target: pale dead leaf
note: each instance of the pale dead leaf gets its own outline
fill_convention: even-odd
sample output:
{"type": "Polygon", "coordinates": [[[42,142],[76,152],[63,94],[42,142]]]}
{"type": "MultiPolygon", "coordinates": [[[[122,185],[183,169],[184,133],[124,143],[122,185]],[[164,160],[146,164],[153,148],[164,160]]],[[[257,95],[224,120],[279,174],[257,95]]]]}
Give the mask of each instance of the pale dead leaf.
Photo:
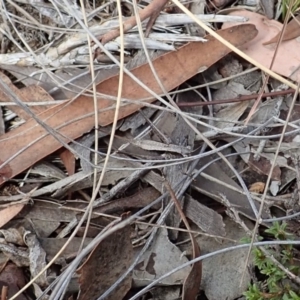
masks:
{"type": "Polygon", "coordinates": [[[261,0],[258,2],[255,3],[259,3],[264,13],[268,18],[268,19],[272,19],[274,18],[274,14],[275,8],[274,10],[275,2],[276,1],[265,0],[261,0]]]}
{"type": "Polygon", "coordinates": [[[225,226],[223,222],[223,217],[218,213],[214,210],[202,204],[194,199],[190,196],[186,194],[184,204],[184,211],[187,217],[199,227],[203,231],[213,235],[225,236],[226,232],[225,231],[225,226]]]}
{"type": "Polygon", "coordinates": [[[7,230],[5,229],[0,230],[0,234],[3,235],[4,238],[7,243],[11,243],[17,245],[24,246],[25,244],[23,238],[23,232],[24,228],[8,228],[7,230]]]}
{"type": "MultiPolygon", "coordinates": [[[[203,260],[203,278],[201,287],[205,292],[205,296],[210,300],[233,300],[239,298],[240,296],[246,289],[251,280],[251,276],[247,268],[244,280],[241,284],[240,282],[241,276],[244,270],[245,260],[247,253],[247,249],[241,249],[238,251],[232,251],[220,254],[203,260]]],[[[202,249],[202,253],[208,253],[236,245],[234,242],[227,240],[223,240],[222,243],[212,238],[200,235],[200,236],[196,238],[202,249]]],[[[226,225],[227,238],[238,241],[245,236],[245,231],[239,226],[228,218],[223,218],[226,225]]],[[[251,222],[245,218],[245,224],[251,228],[251,222]]],[[[184,250],[188,249],[188,245],[183,245],[184,250]]]]}
{"type": "MultiPolygon", "coordinates": [[[[203,194],[208,196],[217,201],[220,201],[220,194],[225,196],[230,201],[231,205],[237,209],[239,213],[251,219],[255,219],[256,218],[246,196],[219,183],[211,180],[206,175],[218,180],[219,181],[238,189],[242,190],[240,186],[226,173],[220,168],[219,164],[213,163],[205,169],[205,172],[201,173],[192,184],[193,188],[203,194]]],[[[197,167],[199,169],[203,166],[210,161],[209,158],[203,158],[197,167]]],[[[264,211],[263,213],[265,217],[269,217],[270,215],[268,211],[264,211]]],[[[259,208],[259,204],[255,203],[255,207],[259,208]]]]}
{"type": "Polygon", "coordinates": [[[272,181],[270,185],[269,189],[272,195],[275,196],[277,195],[281,185],[281,181],[272,181]]]}
{"type": "MultiPolygon", "coordinates": [[[[187,258],[183,254],[178,247],[171,243],[168,237],[168,233],[166,228],[162,227],[157,231],[157,237],[151,246],[143,255],[140,261],[133,271],[133,285],[136,287],[140,287],[144,286],[148,284],[157,278],[177,267],[182,264],[188,262],[187,258]]],[[[189,266],[165,278],[160,281],[160,285],[168,285],[181,284],[188,275],[191,269],[189,266]]]]}
{"type": "MultiPolygon", "coordinates": [[[[46,266],[46,254],[45,250],[41,247],[40,243],[35,234],[30,233],[32,232],[27,231],[24,235],[24,240],[27,246],[28,246],[29,254],[29,267],[31,275],[32,279],[33,278],[38,274],[40,273],[42,269],[46,266]]],[[[43,272],[40,276],[36,278],[35,283],[39,285],[40,287],[44,287],[48,286],[47,276],[46,272],[43,272]]]]}
{"type": "MultiPolygon", "coordinates": [[[[282,42],[285,41],[291,40],[297,38],[300,34],[300,23],[299,25],[300,19],[300,15],[298,15],[298,16],[292,19],[287,25],[282,38],[282,42]]],[[[277,43],[279,40],[281,32],[278,32],[278,34],[270,40],[266,42],[263,43],[263,45],[268,45],[273,43],[277,43]]]]}
{"type": "MultiPolygon", "coordinates": [[[[244,10],[230,12],[230,15],[236,15],[248,18],[247,23],[255,25],[258,31],[258,35],[254,39],[243,45],[240,49],[246,54],[261,64],[268,68],[269,68],[275,52],[276,44],[266,45],[262,45],[269,41],[281,31],[283,27],[282,24],[274,20],[270,20],[259,14],[244,10]]],[[[283,42],[279,47],[274,64],[273,65],[272,70],[295,81],[300,81],[300,53],[299,48],[300,44],[298,39],[291,39],[283,42]]],[[[240,23],[233,22],[224,24],[222,28],[227,28],[236,25],[240,23]]]]}

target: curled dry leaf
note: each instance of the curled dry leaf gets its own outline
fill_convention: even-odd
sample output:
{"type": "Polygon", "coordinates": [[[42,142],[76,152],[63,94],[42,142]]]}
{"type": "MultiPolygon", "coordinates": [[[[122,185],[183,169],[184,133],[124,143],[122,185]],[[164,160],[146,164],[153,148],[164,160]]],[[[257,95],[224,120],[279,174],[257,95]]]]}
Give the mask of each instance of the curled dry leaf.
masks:
{"type": "MultiPolygon", "coordinates": [[[[60,142],[50,134],[34,120],[30,119],[19,127],[2,136],[0,143],[1,148],[0,165],[0,184],[31,166],[37,161],[57,150],[62,146],[60,142]],[[16,139],[15,136],[22,136],[22,139],[16,139]]],[[[230,51],[227,47],[211,36],[207,36],[207,43],[199,43],[195,42],[187,44],[177,50],[158,57],[152,62],[161,81],[167,91],[178,86],[202,70],[206,69],[225,55],[230,51]]],[[[72,140],[91,130],[94,125],[94,105],[89,96],[81,95],[76,100],[66,104],[60,104],[41,113],[37,116],[40,121],[55,129],[64,136],[63,140],[68,143],[72,140]]],[[[246,24],[219,31],[220,35],[234,45],[239,47],[256,36],[257,31],[254,25],[246,24]]],[[[137,102],[141,99],[150,97],[149,102],[154,102],[153,97],[125,73],[123,84],[122,97],[137,102]]],[[[113,122],[115,111],[115,101],[110,100],[109,97],[98,98],[99,122],[102,127],[113,122]]],[[[161,94],[161,88],[154,77],[148,63],[132,70],[131,73],[156,93],[161,94]]],[[[103,81],[97,85],[97,93],[117,97],[119,76],[117,75],[103,81]]],[[[136,104],[123,105],[119,113],[119,119],[123,118],[133,113],[140,108],[141,104],[136,104]]],[[[13,95],[8,93],[5,98],[12,102],[13,95]]],[[[1,86],[5,92],[5,86],[0,79],[1,86]]]]}
{"type": "MultiPolygon", "coordinates": [[[[283,34],[282,42],[294,39],[300,36],[300,15],[298,15],[298,16],[292,19],[287,25],[283,34]]],[[[263,43],[263,45],[267,45],[278,42],[280,37],[280,31],[277,35],[270,40],[266,42],[263,43]]]]}
{"type": "Polygon", "coordinates": [[[24,228],[20,228],[16,229],[17,228],[9,228],[8,230],[4,229],[0,230],[0,234],[4,236],[5,241],[8,243],[12,243],[16,245],[24,246],[25,245],[22,234],[23,234],[24,228]]]}
{"type": "MultiPolygon", "coordinates": [[[[36,236],[30,232],[26,232],[24,235],[24,240],[29,250],[29,261],[30,263],[29,267],[32,278],[33,278],[38,274],[40,273],[42,269],[46,266],[46,252],[41,246],[36,236]]],[[[46,272],[43,272],[35,281],[35,283],[39,285],[40,287],[44,287],[48,286],[47,275],[46,277],[46,272]]]]}

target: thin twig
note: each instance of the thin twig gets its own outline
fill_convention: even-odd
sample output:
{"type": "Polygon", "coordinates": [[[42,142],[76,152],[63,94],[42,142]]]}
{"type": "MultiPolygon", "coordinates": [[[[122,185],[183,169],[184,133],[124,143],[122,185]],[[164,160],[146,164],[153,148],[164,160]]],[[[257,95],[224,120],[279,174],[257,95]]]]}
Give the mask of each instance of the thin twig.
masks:
{"type": "MultiPolygon", "coordinates": [[[[253,94],[249,95],[242,95],[236,98],[226,99],[217,100],[213,100],[209,102],[198,102],[200,101],[194,102],[180,102],[176,104],[180,107],[191,107],[204,106],[220,104],[247,101],[255,99],[260,95],[258,94],[253,94]]],[[[261,94],[261,98],[274,97],[281,95],[294,94],[295,90],[293,89],[286,89],[288,90],[277,91],[266,93],[261,94]]]]}

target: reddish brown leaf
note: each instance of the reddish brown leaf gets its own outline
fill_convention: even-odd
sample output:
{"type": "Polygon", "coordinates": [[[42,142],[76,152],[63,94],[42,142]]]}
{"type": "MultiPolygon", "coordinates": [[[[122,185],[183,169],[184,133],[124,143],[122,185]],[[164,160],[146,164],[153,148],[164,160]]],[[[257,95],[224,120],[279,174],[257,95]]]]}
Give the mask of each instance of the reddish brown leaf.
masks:
{"type": "MultiPolygon", "coordinates": [[[[62,144],[53,137],[43,128],[31,119],[16,129],[2,136],[0,142],[1,150],[0,159],[8,164],[0,164],[0,184],[13,177],[29,167],[39,160],[60,148],[62,144]]],[[[154,60],[153,64],[160,79],[166,90],[171,90],[198,73],[200,69],[207,68],[231,51],[212,36],[207,36],[207,43],[190,43],[173,52],[161,56],[154,60]]],[[[94,125],[94,105],[91,97],[82,95],[75,100],[67,104],[63,103],[38,114],[39,119],[63,135],[62,140],[67,143],[74,139],[91,130],[94,125]]],[[[239,47],[256,36],[257,31],[254,25],[246,24],[219,31],[220,35],[235,46],[239,47]]],[[[136,101],[148,97],[152,98],[148,102],[154,101],[151,95],[147,92],[128,76],[124,74],[122,97],[136,101]]],[[[132,69],[133,74],[156,93],[161,94],[160,87],[153,75],[148,64],[132,69]]],[[[98,98],[99,115],[100,125],[104,126],[113,122],[115,102],[105,98],[98,98]]],[[[114,76],[98,84],[97,89],[99,93],[117,97],[119,76],[114,76]]],[[[121,107],[119,119],[123,118],[133,113],[140,108],[142,104],[128,104],[121,107]]]]}
{"type": "MultiPolygon", "coordinates": [[[[186,278],[183,285],[183,292],[182,299],[185,300],[192,300],[196,299],[198,293],[199,293],[202,276],[202,261],[197,261],[199,262],[194,263],[190,272],[186,278]]],[[[190,234],[193,250],[193,259],[194,259],[200,256],[200,248],[193,234],[190,234]]]]}
{"type": "Polygon", "coordinates": [[[67,149],[62,149],[62,150],[59,155],[67,171],[69,176],[74,174],[75,172],[75,158],[73,153],[67,149]]]}
{"type": "MultiPolygon", "coordinates": [[[[298,16],[292,19],[287,25],[283,35],[282,41],[285,41],[293,39],[298,37],[299,35],[300,37],[300,15],[298,15],[298,16]]],[[[270,40],[266,42],[263,43],[263,45],[268,45],[273,43],[277,43],[279,40],[279,38],[281,33],[280,31],[277,35],[270,40]]]]}
{"type": "Polygon", "coordinates": [[[21,211],[24,206],[24,204],[15,204],[17,205],[12,205],[5,208],[0,211],[0,228],[1,228],[14,217],[21,211]]]}
{"type": "MultiPolygon", "coordinates": [[[[260,157],[259,161],[258,161],[253,158],[253,155],[251,155],[249,161],[248,160],[248,165],[253,169],[260,174],[268,176],[269,172],[270,174],[271,165],[270,161],[267,159],[263,157],[260,157]]],[[[281,170],[279,166],[277,165],[276,165],[273,170],[271,178],[274,180],[279,181],[281,181],[281,170]]]]}
{"type": "MultiPolygon", "coordinates": [[[[26,281],[22,269],[13,264],[7,264],[4,269],[1,269],[0,278],[0,290],[1,290],[3,286],[8,286],[8,298],[12,297],[24,286],[26,281]]],[[[25,300],[28,298],[23,294],[22,294],[17,297],[17,300],[25,300]]]]}
{"type": "MultiPolygon", "coordinates": [[[[94,300],[101,296],[126,270],[132,264],[133,254],[133,249],[130,238],[131,228],[128,226],[111,235],[98,245],[93,251],[87,260],[78,271],[80,275],[79,282],[81,291],[79,300],[87,300],[85,299],[94,300]]],[[[132,278],[129,275],[106,299],[122,299],[131,287],[132,278]]]]}

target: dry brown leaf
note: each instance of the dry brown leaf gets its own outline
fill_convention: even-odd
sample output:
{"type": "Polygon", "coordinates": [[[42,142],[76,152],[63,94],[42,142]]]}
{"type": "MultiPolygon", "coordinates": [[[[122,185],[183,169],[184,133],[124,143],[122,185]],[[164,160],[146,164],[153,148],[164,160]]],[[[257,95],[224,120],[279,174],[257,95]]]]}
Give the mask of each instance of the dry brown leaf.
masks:
{"type": "MultiPolygon", "coordinates": [[[[299,35],[300,37],[300,15],[298,15],[298,16],[292,19],[287,25],[283,35],[282,42],[297,38],[299,35]]],[[[277,35],[270,40],[266,42],[263,43],[263,45],[268,45],[273,43],[277,43],[279,40],[281,32],[280,31],[277,35]]]]}
{"type": "MultiPolygon", "coordinates": [[[[183,286],[183,290],[182,299],[185,300],[192,300],[196,299],[198,294],[200,290],[200,286],[202,278],[202,261],[198,261],[198,262],[193,263],[192,268],[185,280],[183,286]]],[[[193,249],[193,259],[200,257],[201,254],[199,245],[193,235],[192,233],[191,236],[191,241],[193,249]]]]}
{"type": "MultiPolygon", "coordinates": [[[[0,184],[31,166],[39,160],[60,148],[61,144],[58,140],[48,134],[46,130],[37,124],[35,120],[31,119],[16,129],[2,136],[1,142],[0,171],[0,184]]],[[[153,63],[159,77],[166,90],[170,90],[176,87],[199,72],[199,70],[207,68],[231,51],[212,36],[207,36],[207,43],[190,43],[173,52],[170,52],[155,59],[153,63]]],[[[61,138],[67,143],[92,129],[94,125],[94,105],[91,97],[81,95],[75,101],[71,101],[67,104],[61,104],[51,108],[39,114],[38,118],[52,128],[58,130],[65,138],[61,138]]],[[[242,25],[219,31],[220,35],[234,45],[239,47],[256,36],[257,32],[254,25],[242,25]]],[[[134,101],[152,96],[128,76],[124,74],[122,97],[134,101]]],[[[145,64],[132,70],[132,73],[153,91],[160,94],[161,90],[159,85],[153,75],[148,64],[145,64]]],[[[115,102],[106,98],[98,98],[99,118],[101,127],[112,123],[115,111],[115,102]]],[[[105,80],[97,85],[97,91],[101,94],[117,97],[119,76],[115,76],[105,80]]],[[[140,108],[142,104],[129,104],[121,107],[119,114],[119,119],[126,117],[140,108]]],[[[147,102],[155,101],[152,99],[147,102]]]]}
{"type": "MultiPolygon", "coordinates": [[[[244,10],[230,12],[230,15],[242,16],[248,18],[247,24],[254,24],[258,30],[258,35],[240,48],[243,52],[264,66],[269,68],[275,52],[276,44],[264,45],[264,43],[268,42],[282,30],[283,26],[282,24],[274,20],[270,20],[259,14],[244,10]]],[[[287,77],[298,82],[300,81],[300,58],[299,43],[298,38],[286,41],[280,45],[272,69],[273,71],[279,74],[287,77]]],[[[224,23],[223,28],[227,28],[240,23],[224,23]]]]}
{"type": "Polygon", "coordinates": [[[75,159],[76,161],[74,154],[69,150],[65,148],[63,148],[59,155],[67,171],[69,176],[74,174],[75,172],[75,159]]]}
{"type": "MultiPolygon", "coordinates": [[[[183,284],[183,288],[182,299],[185,300],[195,300],[199,292],[202,278],[202,261],[199,261],[192,264],[192,267],[189,273],[185,279],[183,284]]],[[[184,213],[181,208],[180,203],[170,185],[168,181],[165,181],[165,185],[169,193],[182,220],[186,227],[189,232],[192,248],[192,259],[198,258],[201,254],[200,247],[195,239],[194,234],[190,232],[191,228],[188,222],[184,213]]]]}
{"type": "Polygon", "coordinates": [[[256,182],[252,184],[249,189],[250,192],[261,193],[263,193],[265,187],[265,183],[263,182],[256,182]]]}
{"type": "MultiPolygon", "coordinates": [[[[133,249],[130,238],[131,230],[131,226],[127,226],[122,229],[112,234],[97,246],[90,255],[85,263],[80,268],[77,272],[80,274],[79,282],[81,290],[79,300],[83,300],[88,299],[92,300],[96,299],[104,293],[127,269],[131,265],[133,257],[133,249]]],[[[131,283],[132,281],[131,276],[127,276],[117,288],[107,297],[104,299],[122,299],[131,287],[131,283]]]]}
{"type": "MultiPolygon", "coordinates": [[[[260,174],[268,176],[270,172],[271,166],[271,161],[261,156],[259,161],[255,160],[252,154],[251,153],[250,158],[248,164],[250,168],[254,170],[260,174]]],[[[275,165],[271,176],[272,180],[279,181],[281,181],[281,170],[279,166],[277,165],[275,165]]]]}
{"type": "Polygon", "coordinates": [[[0,211],[0,228],[1,228],[8,222],[13,218],[21,211],[24,206],[24,204],[15,204],[17,205],[12,205],[7,207],[0,211]]]}
{"type": "MultiPolygon", "coordinates": [[[[3,268],[5,269],[1,269],[0,278],[0,289],[1,291],[3,286],[7,286],[8,288],[8,292],[7,297],[10,298],[14,296],[19,290],[25,286],[26,280],[25,276],[21,268],[19,268],[15,265],[10,263],[3,268]]],[[[28,299],[23,293],[17,297],[17,300],[24,300],[28,299]]]]}
{"type": "Polygon", "coordinates": [[[127,210],[131,208],[138,208],[146,206],[152,202],[156,199],[161,195],[156,189],[152,187],[147,187],[149,188],[144,188],[139,191],[131,196],[123,198],[116,199],[107,203],[106,203],[99,207],[94,209],[93,211],[99,213],[104,213],[108,214],[114,213],[118,211],[123,211],[127,210]]]}

